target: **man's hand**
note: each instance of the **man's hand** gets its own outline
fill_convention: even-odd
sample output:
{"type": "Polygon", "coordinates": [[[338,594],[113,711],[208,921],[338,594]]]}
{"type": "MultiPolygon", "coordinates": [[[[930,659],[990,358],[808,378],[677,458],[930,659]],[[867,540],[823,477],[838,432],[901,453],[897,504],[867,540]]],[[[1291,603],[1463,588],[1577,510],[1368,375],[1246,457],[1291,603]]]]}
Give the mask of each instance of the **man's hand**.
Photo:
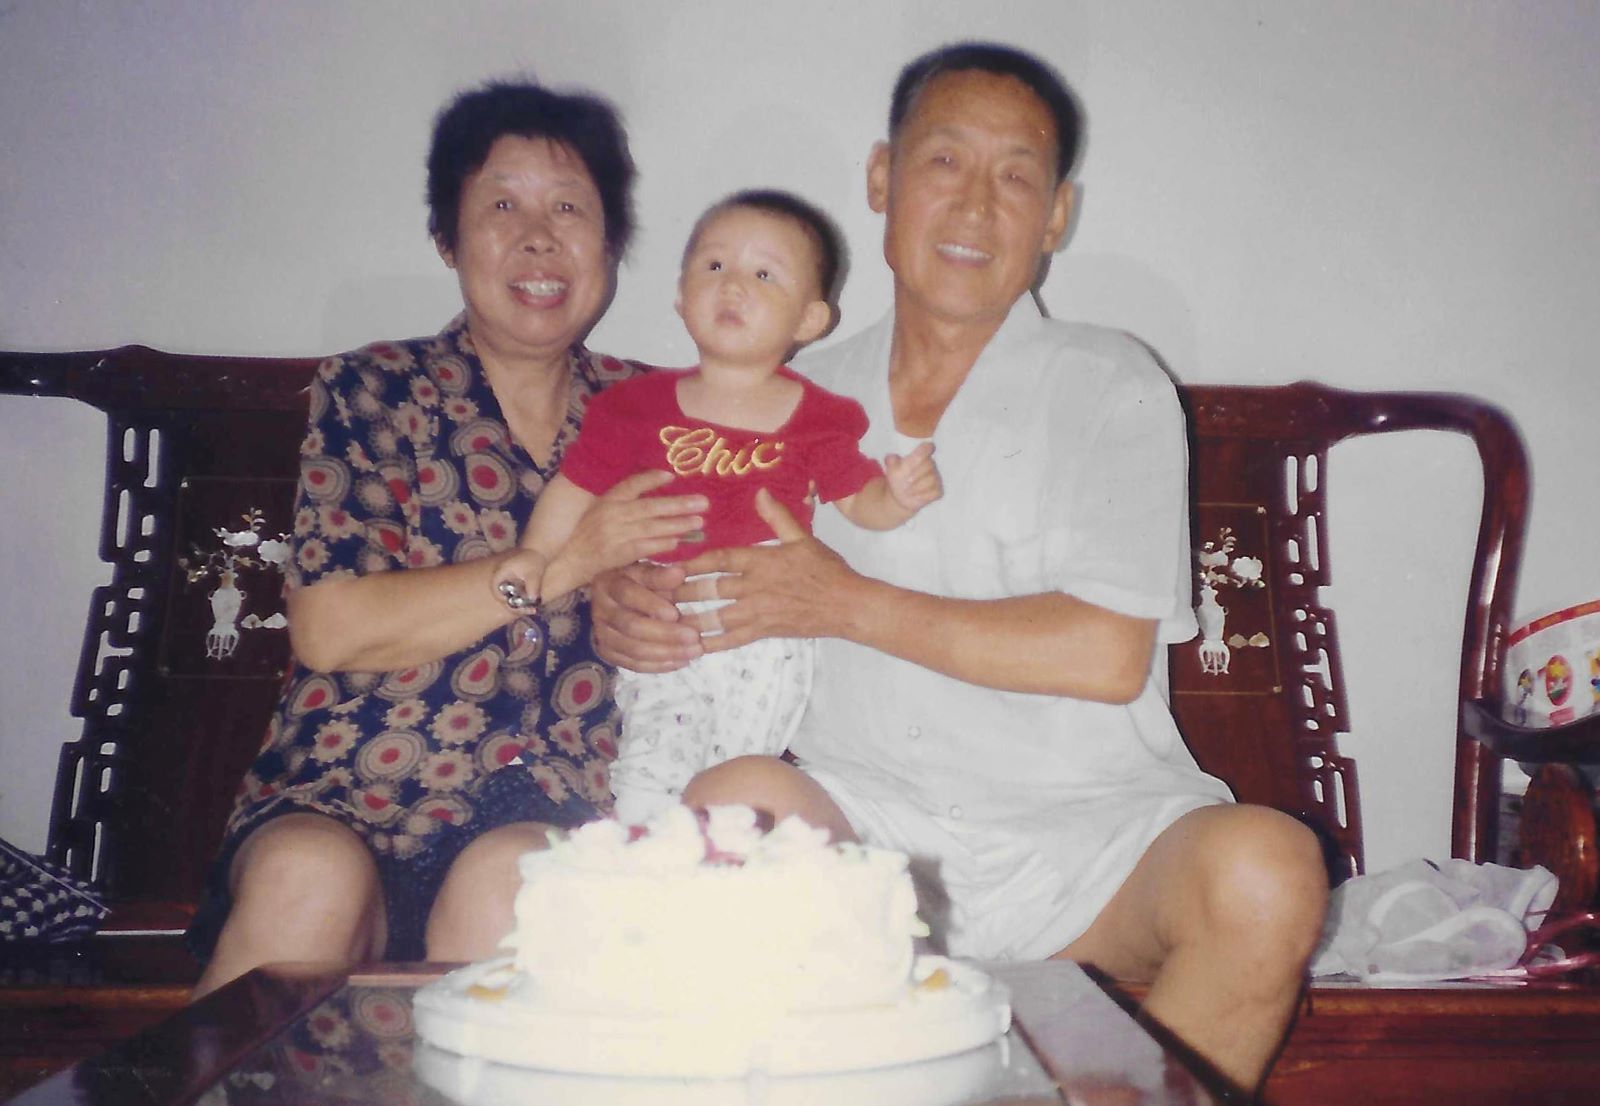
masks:
{"type": "Polygon", "coordinates": [[[767,637],[841,637],[849,623],[851,587],[861,580],[837,554],[805,531],[765,488],[755,498],[757,512],[779,538],[780,545],[731,548],[709,551],[684,565],[690,576],[708,572],[729,574],[686,584],[673,595],[676,600],[719,599],[731,601],[729,605],[694,618],[704,629],[722,632],[702,638],[706,652],[723,651],[767,637]]]}
{"type": "Polygon", "coordinates": [[[591,586],[592,619],[597,652],[606,662],[638,672],[659,673],[679,669],[703,653],[698,628],[681,619],[671,595],[683,582],[685,573],[681,565],[662,566],[639,563],[598,575],[591,586]]]}
{"type": "Polygon", "coordinates": [[[885,477],[891,495],[897,503],[908,511],[914,512],[942,497],[943,493],[942,478],[933,460],[934,442],[923,442],[904,457],[894,454],[887,455],[884,460],[885,477]]]}

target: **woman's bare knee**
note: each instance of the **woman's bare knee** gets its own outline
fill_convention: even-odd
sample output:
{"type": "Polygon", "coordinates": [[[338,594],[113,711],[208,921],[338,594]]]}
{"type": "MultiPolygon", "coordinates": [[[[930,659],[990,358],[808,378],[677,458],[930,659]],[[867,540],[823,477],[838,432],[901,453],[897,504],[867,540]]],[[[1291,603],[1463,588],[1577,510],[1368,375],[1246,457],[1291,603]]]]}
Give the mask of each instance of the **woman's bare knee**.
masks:
{"type": "Polygon", "coordinates": [[[828,830],[832,841],[853,841],[857,839],[853,828],[838,806],[818,783],[795,766],[776,757],[751,755],[735,758],[707,769],[695,776],[684,789],[684,804],[698,808],[718,805],[743,804],[768,813],[777,821],[794,814],[813,826],[828,830]]]}
{"type": "Polygon", "coordinates": [[[482,959],[493,954],[514,923],[514,900],[521,883],[519,861],[524,854],[548,847],[551,826],[528,822],[506,825],[487,832],[468,845],[452,863],[428,916],[425,940],[429,960],[454,961],[482,959]]]}
{"type": "Polygon", "coordinates": [[[359,836],[334,820],[320,815],[296,813],[277,818],[252,832],[236,854],[228,874],[233,902],[209,964],[196,990],[196,997],[261,964],[287,960],[323,960],[348,963],[381,956],[386,942],[385,901],[375,862],[359,836]]]}
{"type": "Polygon", "coordinates": [[[231,915],[261,915],[264,931],[276,931],[279,945],[291,943],[318,953],[362,957],[382,955],[383,894],[375,862],[358,834],[330,818],[306,813],[280,817],[253,832],[238,852],[230,873],[235,902],[231,915]]]}
{"type": "Polygon", "coordinates": [[[259,885],[304,887],[310,890],[342,891],[349,878],[364,882],[368,876],[376,886],[376,866],[365,844],[356,833],[331,818],[316,814],[298,813],[275,818],[251,833],[237,851],[230,869],[230,887],[236,896],[259,885]]]}

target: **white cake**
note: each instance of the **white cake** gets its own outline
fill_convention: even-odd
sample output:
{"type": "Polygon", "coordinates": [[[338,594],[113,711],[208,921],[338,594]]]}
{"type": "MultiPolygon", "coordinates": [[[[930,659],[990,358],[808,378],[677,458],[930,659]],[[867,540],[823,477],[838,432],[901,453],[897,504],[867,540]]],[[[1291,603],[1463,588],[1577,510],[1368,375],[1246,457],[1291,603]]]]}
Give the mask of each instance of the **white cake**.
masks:
{"type": "Polygon", "coordinates": [[[1003,990],[974,968],[913,954],[913,938],[923,933],[904,854],[855,844],[829,844],[826,833],[791,817],[764,834],[748,807],[713,808],[704,821],[677,805],[641,829],[606,820],[581,827],[546,850],[523,856],[509,957],[469,966],[420,991],[415,1002],[418,1036],[450,1051],[557,1070],[616,1074],[725,1076],[751,1071],[847,1070],[943,1055],[985,1043],[1006,1030],[1010,1013],[1003,990]]]}
{"type": "Polygon", "coordinates": [[[911,975],[914,936],[919,932],[915,897],[902,854],[855,845],[829,846],[826,833],[792,817],[763,835],[749,807],[714,808],[704,829],[687,807],[673,806],[635,838],[617,821],[592,822],[556,847],[522,857],[523,886],[516,899],[516,929],[508,940],[518,969],[539,980],[548,1003],[584,1012],[669,1014],[748,1007],[789,1011],[890,1002],[904,992],[911,975]]]}

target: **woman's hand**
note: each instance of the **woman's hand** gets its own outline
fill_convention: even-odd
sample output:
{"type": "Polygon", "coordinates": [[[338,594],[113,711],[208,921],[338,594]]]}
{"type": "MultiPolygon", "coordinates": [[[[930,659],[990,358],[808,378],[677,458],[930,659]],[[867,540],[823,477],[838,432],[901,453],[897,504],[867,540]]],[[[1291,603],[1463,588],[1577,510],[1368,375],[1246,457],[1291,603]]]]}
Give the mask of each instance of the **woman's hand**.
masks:
{"type": "MultiPolygon", "coordinates": [[[[605,571],[619,568],[673,550],[684,536],[701,529],[708,502],[703,494],[653,497],[646,494],[674,480],[674,473],[662,470],[640,472],[621,481],[603,495],[589,502],[572,526],[571,533],[552,555],[541,594],[550,599],[588,584],[605,571]]],[[[554,483],[545,494],[557,491],[554,483]]]]}
{"type": "Polygon", "coordinates": [[[706,652],[724,651],[766,637],[849,637],[856,603],[851,597],[863,580],[840,556],[808,533],[764,488],[756,494],[756,512],[770,525],[781,544],[713,550],[684,565],[690,575],[715,572],[730,574],[689,583],[677,591],[675,599],[725,599],[731,604],[694,618],[705,630],[717,631],[701,639],[706,652]]]}
{"type": "Polygon", "coordinates": [[[652,565],[640,563],[597,575],[591,586],[592,621],[597,652],[606,662],[638,672],[659,673],[679,669],[703,653],[699,629],[681,617],[673,601],[673,593],[683,582],[685,573],[681,565],[652,565]]]}

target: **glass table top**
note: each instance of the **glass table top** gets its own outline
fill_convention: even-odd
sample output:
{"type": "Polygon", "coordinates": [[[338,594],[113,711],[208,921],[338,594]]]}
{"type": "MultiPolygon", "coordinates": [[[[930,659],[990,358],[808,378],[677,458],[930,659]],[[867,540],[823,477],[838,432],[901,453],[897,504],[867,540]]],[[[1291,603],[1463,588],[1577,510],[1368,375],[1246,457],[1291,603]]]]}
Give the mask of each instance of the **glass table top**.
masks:
{"type": "Polygon", "coordinates": [[[712,1080],[622,1078],[541,1071],[456,1055],[415,1039],[411,1012],[412,986],[371,985],[353,981],[333,993],[242,1058],[198,1097],[197,1106],[259,1106],[302,1103],[329,1106],[384,1103],[388,1106],[668,1106],[773,1106],[862,1103],[877,1106],[976,1106],[987,1103],[1060,1102],[1055,1083],[1016,1028],[985,1047],[924,1062],[856,1072],[821,1075],[712,1080]]]}

